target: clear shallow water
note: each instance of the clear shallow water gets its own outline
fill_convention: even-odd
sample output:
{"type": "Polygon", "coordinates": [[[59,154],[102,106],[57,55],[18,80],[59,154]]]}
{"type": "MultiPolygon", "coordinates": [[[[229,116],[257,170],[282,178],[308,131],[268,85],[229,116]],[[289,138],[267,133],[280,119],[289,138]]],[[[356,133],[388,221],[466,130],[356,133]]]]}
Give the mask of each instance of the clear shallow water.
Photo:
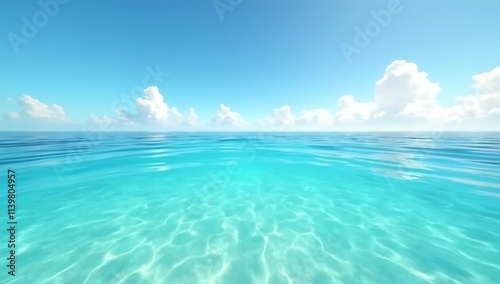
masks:
{"type": "MultiPolygon", "coordinates": [[[[431,133],[412,134],[394,133],[268,134],[261,136],[257,133],[110,133],[87,136],[83,133],[0,133],[0,164],[4,173],[8,167],[16,170],[18,195],[17,276],[5,278],[7,283],[274,283],[497,283],[500,273],[500,136],[496,133],[478,133],[448,134],[438,137],[431,133]]],[[[0,242],[5,245],[8,236],[2,232],[0,242]]],[[[6,247],[2,245],[2,259],[8,255],[6,247]]],[[[4,205],[6,192],[2,191],[0,197],[4,205]]]]}

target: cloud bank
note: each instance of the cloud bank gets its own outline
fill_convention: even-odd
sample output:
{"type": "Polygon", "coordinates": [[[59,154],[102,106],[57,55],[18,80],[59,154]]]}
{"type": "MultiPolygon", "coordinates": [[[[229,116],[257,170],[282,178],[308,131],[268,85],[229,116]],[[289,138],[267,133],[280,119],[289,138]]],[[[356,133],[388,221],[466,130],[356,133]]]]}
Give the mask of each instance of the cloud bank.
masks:
{"type": "MultiPolygon", "coordinates": [[[[17,112],[10,112],[5,115],[7,119],[15,121],[23,119],[29,119],[42,120],[54,122],[64,122],[68,121],[64,110],[60,105],[54,104],[50,106],[28,95],[23,95],[17,102],[21,109],[21,111],[17,112]]],[[[10,102],[15,102],[11,99],[6,99],[10,102]]]]}
{"type": "Polygon", "coordinates": [[[274,127],[284,129],[291,129],[306,125],[311,129],[334,130],[433,130],[440,128],[444,130],[456,130],[465,129],[500,130],[500,66],[493,70],[472,76],[473,83],[471,87],[474,93],[464,96],[457,96],[454,105],[445,106],[439,104],[438,97],[442,90],[438,83],[431,81],[428,74],[420,70],[416,64],[402,60],[398,60],[393,62],[386,68],[382,78],[375,82],[375,93],[372,100],[364,102],[357,100],[355,96],[350,94],[341,96],[337,101],[336,108],[331,111],[327,108],[304,110],[298,115],[293,114],[291,107],[287,105],[275,109],[272,115],[266,118],[264,122],[274,127]]]}
{"type": "MultiPolygon", "coordinates": [[[[471,92],[467,95],[457,96],[454,103],[450,105],[439,104],[440,84],[432,81],[427,73],[419,69],[416,64],[402,60],[396,60],[387,66],[381,78],[375,82],[375,93],[370,101],[359,101],[354,94],[343,95],[329,106],[295,112],[289,104],[275,108],[269,115],[249,123],[244,120],[242,115],[224,104],[220,104],[213,116],[207,123],[201,123],[195,109],[191,107],[185,115],[175,107],[169,106],[157,86],[152,86],[145,89],[142,96],[135,99],[129,107],[116,108],[114,115],[100,115],[90,114],[87,124],[98,125],[104,131],[132,127],[137,129],[174,130],[190,129],[207,130],[219,130],[230,129],[291,131],[300,130],[324,131],[345,130],[435,130],[437,126],[445,130],[500,130],[500,67],[472,76],[471,92]]],[[[29,119],[64,123],[69,121],[63,108],[56,104],[48,105],[28,95],[24,95],[16,102],[21,110],[17,112],[9,112],[4,115],[5,119],[12,122],[29,119]]]]}
{"type": "Polygon", "coordinates": [[[135,129],[141,129],[141,127],[147,127],[162,130],[171,128],[186,127],[193,127],[198,125],[198,117],[194,108],[190,108],[188,114],[182,114],[176,107],[172,107],[167,104],[164,97],[160,92],[158,87],[154,86],[150,86],[144,90],[142,97],[136,98],[131,108],[124,107],[116,109],[116,113],[114,117],[105,116],[100,116],[93,114],[90,117],[89,122],[101,129],[107,129],[111,130],[118,129],[127,129],[127,127],[132,127],[135,129]]]}

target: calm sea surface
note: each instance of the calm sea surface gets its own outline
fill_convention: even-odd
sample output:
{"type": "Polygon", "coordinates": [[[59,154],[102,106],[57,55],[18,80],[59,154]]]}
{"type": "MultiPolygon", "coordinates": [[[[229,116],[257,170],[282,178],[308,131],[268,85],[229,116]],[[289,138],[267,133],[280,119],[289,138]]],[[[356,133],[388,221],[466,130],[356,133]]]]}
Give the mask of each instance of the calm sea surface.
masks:
{"type": "Polygon", "coordinates": [[[187,284],[191,283],[262,284],[296,283],[301,284],[354,283],[407,284],[422,283],[500,283],[500,133],[284,133],[275,134],[243,133],[26,133],[2,132],[0,136],[0,157],[2,190],[0,194],[2,227],[7,227],[7,169],[16,170],[17,206],[16,277],[7,276],[7,231],[0,234],[1,283],[37,284],[42,283],[158,283],[187,284]]]}

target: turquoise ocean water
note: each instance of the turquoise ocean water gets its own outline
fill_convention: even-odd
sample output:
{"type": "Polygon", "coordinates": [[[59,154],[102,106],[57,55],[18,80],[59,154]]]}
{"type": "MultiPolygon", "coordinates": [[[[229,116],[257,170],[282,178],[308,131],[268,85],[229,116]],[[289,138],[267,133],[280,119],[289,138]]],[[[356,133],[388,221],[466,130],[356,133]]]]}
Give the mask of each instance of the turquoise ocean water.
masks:
{"type": "Polygon", "coordinates": [[[276,134],[234,133],[0,133],[0,161],[4,191],[0,192],[2,226],[6,226],[7,169],[16,170],[17,201],[16,277],[7,276],[7,232],[0,233],[2,283],[46,284],[61,283],[170,283],[174,284],[205,283],[221,284],[270,283],[348,283],[412,284],[417,283],[500,283],[500,133],[282,133],[276,134]]]}

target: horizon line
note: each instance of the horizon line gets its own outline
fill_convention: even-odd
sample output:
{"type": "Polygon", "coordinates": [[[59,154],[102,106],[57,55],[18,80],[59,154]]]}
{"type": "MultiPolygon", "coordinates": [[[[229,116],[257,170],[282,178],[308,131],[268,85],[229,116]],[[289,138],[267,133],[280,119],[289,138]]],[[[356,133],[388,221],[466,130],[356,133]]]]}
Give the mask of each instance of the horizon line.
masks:
{"type": "Polygon", "coordinates": [[[237,131],[223,130],[205,130],[199,131],[175,130],[115,130],[111,131],[89,130],[0,130],[0,133],[41,133],[52,132],[50,133],[58,132],[62,133],[75,132],[86,132],[117,133],[261,133],[259,132],[266,133],[349,133],[353,132],[366,133],[382,133],[386,132],[401,133],[424,133],[447,132],[462,133],[466,132],[471,133],[492,132],[496,132],[500,133],[500,130],[333,130],[323,131],[319,130],[311,131],[287,131],[279,130],[275,131],[271,130],[262,131],[254,130],[237,131]]]}

